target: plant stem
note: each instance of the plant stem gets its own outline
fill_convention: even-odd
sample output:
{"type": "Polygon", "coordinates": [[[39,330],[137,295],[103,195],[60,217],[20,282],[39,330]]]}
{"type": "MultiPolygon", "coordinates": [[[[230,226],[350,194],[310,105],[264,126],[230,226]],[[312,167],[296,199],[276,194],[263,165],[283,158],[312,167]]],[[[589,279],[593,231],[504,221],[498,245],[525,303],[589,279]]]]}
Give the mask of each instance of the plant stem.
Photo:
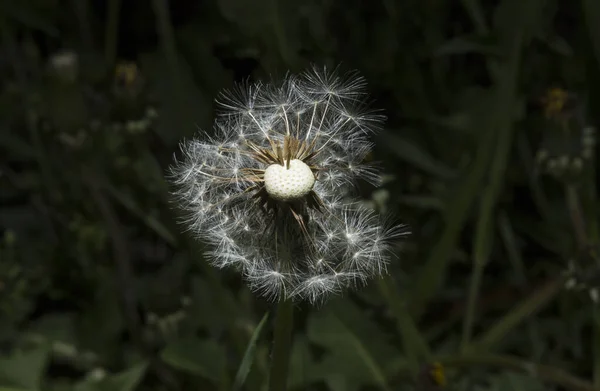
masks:
{"type": "MultiPolygon", "coordinates": [[[[498,223],[500,235],[507,253],[508,259],[512,265],[516,279],[522,294],[526,293],[527,286],[530,284],[527,277],[525,264],[522,258],[521,250],[518,248],[517,239],[507,214],[503,211],[499,214],[498,223]]],[[[533,315],[527,323],[528,332],[533,351],[533,358],[538,359],[543,355],[543,342],[541,338],[541,334],[536,320],[533,315]]]]}
{"type": "Polygon", "coordinates": [[[600,389],[600,310],[594,305],[593,312],[593,337],[592,341],[593,345],[592,350],[594,358],[593,365],[592,373],[593,377],[593,382],[595,389],[600,389]]]}
{"type": "Polygon", "coordinates": [[[578,189],[573,184],[568,184],[565,186],[567,207],[572,221],[573,229],[574,229],[577,243],[580,250],[584,250],[587,246],[588,242],[586,224],[583,213],[578,189]]]}
{"type": "Polygon", "coordinates": [[[290,356],[292,344],[293,322],[293,303],[289,300],[283,300],[278,304],[275,321],[275,325],[273,341],[273,348],[271,358],[271,367],[269,381],[269,391],[285,391],[287,386],[288,372],[290,356]]]}
{"type": "Polygon", "coordinates": [[[475,322],[475,318],[479,296],[482,278],[486,262],[476,256],[471,274],[466,307],[466,311],[463,323],[462,332],[462,337],[460,350],[466,349],[471,341],[473,328],[475,322]]]}
{"type": "Polygon", "coordinates": [[[121,0],[110,0],[108,3],[108,15],[106,19],[105,33],[104,52],[106,64],[111,70],[114,65],[116,58],[119,25],[118,25],[120,16],[121,4],[121,0]]]}

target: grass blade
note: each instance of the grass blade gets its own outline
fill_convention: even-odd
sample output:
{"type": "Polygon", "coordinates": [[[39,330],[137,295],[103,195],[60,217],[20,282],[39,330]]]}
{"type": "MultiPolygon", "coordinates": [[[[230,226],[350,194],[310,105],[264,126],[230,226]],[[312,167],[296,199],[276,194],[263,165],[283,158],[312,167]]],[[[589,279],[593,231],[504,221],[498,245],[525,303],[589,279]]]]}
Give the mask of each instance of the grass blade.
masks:
{"type": "Polygon", "coordinates": [[[248,344],[247,348],[244,355],[237,372],[232,389],[233,391],[241,390],[246,380],[248,374],[253,364],[256,352],[257,347],[257,343],[260,337],[269,317],[269,311],[263,317],[255,329],[248,344]]]}

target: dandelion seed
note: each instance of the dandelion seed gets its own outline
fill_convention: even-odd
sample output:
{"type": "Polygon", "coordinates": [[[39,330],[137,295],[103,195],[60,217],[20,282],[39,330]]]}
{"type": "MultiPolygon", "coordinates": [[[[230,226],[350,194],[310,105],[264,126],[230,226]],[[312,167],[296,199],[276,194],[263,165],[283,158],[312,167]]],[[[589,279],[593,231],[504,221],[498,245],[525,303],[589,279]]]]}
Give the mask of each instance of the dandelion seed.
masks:
{"type": "Polygon", "coordinates": [[[222,93],[217,100],[220,110],[211,136],[204,134],[195,139],[182,143],[182,157],[172,169],[172,179],[177,188],[175,195],[188,214],[185,222],[191,232],[211,246],[208,258],[215,267],[238,267],[252,289],[270,299],[307,300],[311,302],[321,302],[331,295],[363,283],[369,278],[385,273],[390,251],[390,240],[407,231],[384,223],[373,211],[360,207],[349,197],[359,178],[377,185],[381,181],[376,167],[364,162],[373,145],[367,137],[381,125],[383,117],[367,110],[365,104],[364,79],[353,73],[345,76],[322,69],[314,69],[298,76],[289,75],[279,84],[241,84],[233,90],[222,93]]]}

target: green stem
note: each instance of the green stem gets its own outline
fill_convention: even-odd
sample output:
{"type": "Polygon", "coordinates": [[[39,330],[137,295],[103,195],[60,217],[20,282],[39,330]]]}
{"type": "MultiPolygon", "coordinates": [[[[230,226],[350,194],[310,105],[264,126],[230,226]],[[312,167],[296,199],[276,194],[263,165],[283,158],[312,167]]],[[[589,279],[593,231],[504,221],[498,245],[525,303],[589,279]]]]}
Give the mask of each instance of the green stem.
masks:
{"type": "MultiPolygon", "coordinates": [[[[499,121],[497,121],[495,154],[490,167],[488,175],[490,179],[488,184],[485,188],[479,207],[479,213],[473,249],[473,267],[467,303],[467,311],[463,328],[461,347],[462,350],[468,345],[472,336],[472,332],[475,321],[477,305],[483,274],[490,257],[493,239],[493,231],[497,200],[504,182],[506,169],[511,150],[513,135],[512,116],[499,116],[499,121]]],[[[520,47],[520,39],[516,39],[516,47],[520,47]]],[[[517,57],[519,52],[516,48],[517,57]]]]}
{"type": "MultiPolygon", "coordinates": [[[[33,150],[41,173],[42,185],[45,187],[44,192],[50,204],[55,201],[60,199],[60,184],[56,181],[51,160],[46,150],[45,144],[37,124],[38,116],[37,108],[30,101],[29,96],[24,96],[25,102],[28,108],[26,111],[26,126],[33,145],[33,150]]],[[[22,91],[30,91],[31,87],[28,84],[27,76],[23,68],[19,65],[17,40],[15,31],[12,25],[0,19],[0,42],[5,48],[9,63],[12,64],[17,83],[22,91]]]]}
{"type": "Polygon", "coordinates": [[[271,366],[269,382],[269,391],[285,391],[287,386],[288,372],[292,344],[293,324],[293,303],[289,300],[283,300],[278,304],[275,323],[273,348],[271,358],[271,366]]]}
{"type": "Polygon", "coordinates": [[[290,50],[290,46],[287,41],[287,34],[285,29],[285,25],[281,17],[280,8],[280,3],[276,0],[271,0],[271,12],[272,10],[271,19],[272,27],[277,47],[279,50],[281,58],[285,66],[290,67],[296,66],[297,62],[296,57],[296,53],[290,50]]]}
{"type": "Polygon", "coordinates": [[[565,185],[567,207],[570,215],[579,250],[584,250],[587,246],[588,241],[586,223],[583,215],[579,193],[577,188],[572,184],[565,185]]]}
{"type": "Polygon", "coordinates": [[[483,35],[487,35],[489,31],[486,21],[485,14],[478,0],[462,0],[463,6],[467,12],[474,26],[477,33],[483,35]]]}
{"type": "Polygon", "coordinates": [[[108,3],[108,14],[106,19],[105,34],[105,52],[104,50],[106,64],[109,68],[113,68],[116,58],[116,52],[118,36],[118,25],[120,14],[121,4],[121,0],[110,0],[108,3]]]}
{"type": "Polygon", "coordinates": [[[594,306],[593,313],[593,351],[594,355],[593,374],[593,383],[595,389],[600,389],[600,309],[596,306],[594,306]]]}
{"type": "Polygon", "coordinates": [[[91,29],[90,19],[89,14],[89,0],[72,0],[73,5],[79,26],[81,44],[83,45],[84,50],[88,51],[92,51],[94,48],[94,44],[93,35],[91,29]]]}
{"type": "MultiPolygon", "coordinates": [[[[170,75],[179,83],[179,63],[174,29],[171,23],[171,16],[167,0],[153,0],[153,6],[156,17],[157,31],[160,38],[160,43],[167,62],[173,75],[170,75]]],[[[178,83],[177,87],[182,88],[178,83]]]]}
{"type": "MultiPolygon", "coordinates": [[[[499,214],[498,221],[499,231],[509,260],[512,265],[516,279],[522,293],[526,293],[526,289],[529,284],[526,274],[526,269],[521,252],[517,244],[517,239],[509,218],[504,210],[499,214]]],[[[527,323],[528,332],[533,351],[533,357],[537,359],[541,357],[543,353],[543,342],[540,336],[542,335],[540,331],[535,317],[532,317],[527,323]]]]}
{"type": "Polygon", "coordinates": [[[482,278],[486,262],[482,261],[477,257],[474,262],[473,271],[472,269],[467,300],[466,309],[462,330],[461,350],[465,350],[471,340],[473,327],[475,320],[475,316],[481,283],[482,278]]]}

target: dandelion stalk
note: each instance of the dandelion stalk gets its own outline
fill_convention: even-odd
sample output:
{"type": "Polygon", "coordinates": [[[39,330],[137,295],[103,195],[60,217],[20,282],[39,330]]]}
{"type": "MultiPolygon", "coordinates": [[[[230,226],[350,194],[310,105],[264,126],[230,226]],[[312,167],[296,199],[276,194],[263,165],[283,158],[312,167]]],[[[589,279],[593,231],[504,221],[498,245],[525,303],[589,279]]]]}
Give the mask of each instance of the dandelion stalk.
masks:
{"type": "Polygon", "coordinates": [[[221,112],[215,121],[213,132],[207,132],[181,145],[183,156],[171,171],[173,181],[177,188],[175,195],[187,215],[186,223],[189,230],[208,245],[207,260],[218,268],[232,267],[239,271],[254,291],[270,300],[278,302],[275,324],[269,387],[270,391],[285,391],[287,382],[293,330],[293,302],[321,303],[334,294],[365,283],[369,278],[385,274],[390,256],[391,240],[407,233],[401,226],[390,224],[349,196],[360,178],[375,185],[380,183],[379,171],[365,159],[373,147],[368,137],[377,129],[384,118],[365,108],[364,80],[354,73],[343,75],[316,67],[300,75],[288,75],[281,83],[242,85],[221,94],[217,102],[221,112]]]}
{"type": "Polygon", "coordinates": [[[271,365],[269,381],[269,391],[279,391],[286,390],[287,384],[289,364],[292,345],[293,325],[293,302],[289,300],[284,300],[278,303],[276,312],[271,361],[271,365]]]}

